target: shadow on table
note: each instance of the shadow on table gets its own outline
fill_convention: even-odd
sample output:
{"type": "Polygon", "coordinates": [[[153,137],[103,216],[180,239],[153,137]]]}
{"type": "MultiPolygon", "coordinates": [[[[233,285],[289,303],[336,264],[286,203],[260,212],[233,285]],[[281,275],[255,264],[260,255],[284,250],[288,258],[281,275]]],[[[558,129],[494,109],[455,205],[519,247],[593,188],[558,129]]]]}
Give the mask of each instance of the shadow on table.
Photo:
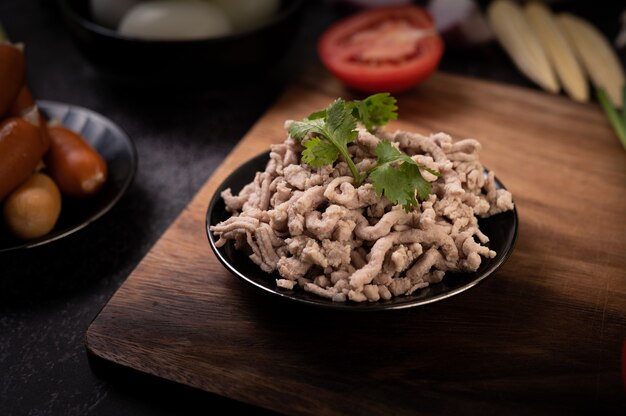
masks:
{"type": "Polygon", "coordinates": [[[150,223],[150,219],[153,215],[148,202],[149,196],[144,190],[136,186],[132,186],[128,194],[108,213],[82,230],[56,241],[38,247],[7,252],[0,254],[0,306],[16,306],[32,304],[65,296],[94,285],[100,284],[117,286],[122,282],[115,279],[123,275],[124,279],[149,246],[146,232],[142,228],[143,224],[150,223]]]}
{"type": "MultiPolygon", "coordinates": [[[[272,411],[256,407],[220,396],[137,371],[102,359],[92,355],[88,355],[89,365],[95,376],[108,382],[108,400],[100,405],[98,410],[106,415],[106,406],[118,396],[123,396],[123,400],[130,400],[135,401],[154,414],[184,414],[188,415],[197,414],[240,414],[241,410],[244,414],[267,415],[276,415],[272,411]]],[[[119,415],[119,409],[110,409],[119,415]]]]}

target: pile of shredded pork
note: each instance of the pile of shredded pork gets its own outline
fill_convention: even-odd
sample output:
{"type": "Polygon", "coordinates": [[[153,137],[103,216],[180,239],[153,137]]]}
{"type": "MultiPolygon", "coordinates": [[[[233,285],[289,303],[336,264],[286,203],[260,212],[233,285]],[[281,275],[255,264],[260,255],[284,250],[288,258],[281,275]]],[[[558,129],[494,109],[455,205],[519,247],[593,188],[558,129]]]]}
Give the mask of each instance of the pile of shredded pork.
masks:
{"type": "Polygon", "coordinates": [[[487,247],[488,237],[479,230],[477,216],[486,217],[513,209],[512,195],[504,189],[496,189],[493,171],[486,175],[479,159],[480,143],[472,138],[454,142],[448,134],[438,133],[428,137],[403,131],[389,132],[379,129],[373,134],[360,128],[358,137],[349,147],[349,151],[360,172],[364,173],[376,164],[375,148],[380,139],[387,139],[420,164],[440,173],[440,178],[422,170],[423,177],[432,184],[431,196],[410,213],[377,194],[372,184],[366,182],[357,188],[346,163],[340,159],[332,166],[313,168],[300,162],[302,145],[288,136],[284,143],[271,146],[270,160],[264,172],[257,172],[255,179],[234,196],[229,188],[221,194],[232,217],[212,227],[219,248],[232,239],[236,248],[247,251],[251,260],[267,273],[278,271],[277,287],[291,290],[304,290],[337,302],[352,301],[357,302],[387,300],[395,296],[409,295],[431,284],[440,282],[447,271],[472,272],[478,269],[482,257],[492,258],[497,254],[487,247]]]}

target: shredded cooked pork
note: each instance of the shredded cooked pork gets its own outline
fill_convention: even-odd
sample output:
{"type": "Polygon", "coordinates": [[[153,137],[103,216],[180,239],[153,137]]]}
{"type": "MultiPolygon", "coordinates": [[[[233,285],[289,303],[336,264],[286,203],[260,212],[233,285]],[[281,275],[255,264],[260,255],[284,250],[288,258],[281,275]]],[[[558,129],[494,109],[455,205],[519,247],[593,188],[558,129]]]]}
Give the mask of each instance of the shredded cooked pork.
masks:
{"type": "Polygon", "coordinates": [[[236,248],[247,251],[251,260],[267,273],[278,271],[277,287],[290,290],[303,290],[341,303],[347,300],[357,302],[387,300],[395,296],[409,295],[433,283],[440,282],[448,271],[472,272],[478,270],[482,257],[492,258],[497,254],[487,247],[488,237],[479,230],[477,216],[486,217],[513,209],[512,196],[507,190],[496,188],[493,171],[485,175],[478,156],[481,144],[472,138],[453,143],[450,135],[439,133],[428,137],[403,131],[391,133],[379,129],[375,135],[360,128],[358,138],[348,149],[360,172],[364,173],[376,163],[375,148],[379,140],[388,139],[417,162],[441,173],[440,178],[422,170],[423,177],[433,185],[431,196],[410,213],[377,195],[371,183],[365,183],[356,188],[346,163],[339,161],[333,166],[314,168],[300,163],[301,145],[289,137],[282,144],[272,145],[269,161],[264,172],[257,172],[255,179],[234,196],[229,188],[221,194],[232,217],[210,228],[219,239],[216,245],[221,246],[233,239],[236,248]]]}

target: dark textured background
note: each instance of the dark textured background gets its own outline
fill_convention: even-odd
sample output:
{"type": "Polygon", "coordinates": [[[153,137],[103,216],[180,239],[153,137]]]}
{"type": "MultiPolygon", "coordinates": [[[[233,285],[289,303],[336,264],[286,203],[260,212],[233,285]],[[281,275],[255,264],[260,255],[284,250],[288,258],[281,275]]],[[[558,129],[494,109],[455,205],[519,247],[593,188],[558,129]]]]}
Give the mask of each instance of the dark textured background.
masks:
{"type": "MultiPolygon", "coordinates": [[[[231,149],[273,101],[292,77],[308,65],[318,63],[313,44],[323,29],[343,13],[326,2],[310,2],[305,10],[299,32],[285,59],[268,75],[237,81],[225,81],[221,87],[201,87],[175,92],[154,88],[148,92],[110,83],[80,55],[71,40],[53,0],[0,0],[0,18],[11,38],[26,44],[29,84],[37,98],[59,101],[82,106],[103,114],[124,129],[135,142],[140,163],[134,182],[127,193],[107,215],[80,232],[48,246],[0,256],[0,415],[162,415],[212,412],[224,405],[233,410],[250,410],[248,406],[170,383],[98,364],[89,365],[82,338],[91,321],[231,149]]],[[[534,87],[519,74],[499,48],[494,44],[477,49],[448,49],[441,65],[442,70],[534,87]]],[[[584,14],[613,37],[617,28],[616,11],[609,8],[593,8],[583,2],[565,2],[560,6],[584,14]]]]}

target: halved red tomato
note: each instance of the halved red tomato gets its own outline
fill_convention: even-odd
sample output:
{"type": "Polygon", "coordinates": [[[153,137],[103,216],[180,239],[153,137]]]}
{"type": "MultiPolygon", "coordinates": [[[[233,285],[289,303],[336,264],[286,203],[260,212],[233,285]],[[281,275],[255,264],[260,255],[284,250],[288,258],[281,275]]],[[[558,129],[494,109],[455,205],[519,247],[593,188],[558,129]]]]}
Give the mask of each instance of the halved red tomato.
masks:
{"type": "Polygon", "coordinates": [[[326,30],[319,39],[317,47],[321,60],[328,70],[347,85],[365,92],[385,92],[397,93],[408,89],[424,80],[436,69],[443,54],[444,44],[434,27],[433,20],[425,10],[419,6],[409,5],[408,6],[386,7],[366,10],[339,21],[326,30]]]}

